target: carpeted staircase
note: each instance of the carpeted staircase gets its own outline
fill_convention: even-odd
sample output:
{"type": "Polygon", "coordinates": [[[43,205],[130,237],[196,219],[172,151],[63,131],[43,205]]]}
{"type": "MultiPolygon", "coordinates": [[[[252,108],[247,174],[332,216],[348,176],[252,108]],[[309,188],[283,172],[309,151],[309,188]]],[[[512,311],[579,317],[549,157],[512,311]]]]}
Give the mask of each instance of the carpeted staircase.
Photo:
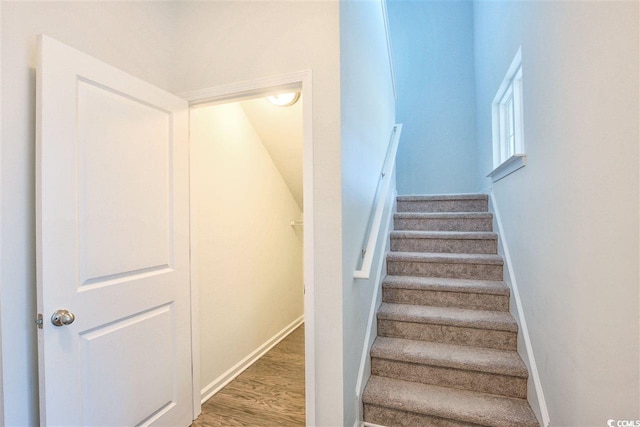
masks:
{"type": "Polygon", "coordinates": [[[540,426],[526,399],[528,371],[516,351],[518,326],[509,309],[509,289],[503,281],[503,260],[497,253],[497,235],[492,232],[492,214],[488,213],[488,197],[484,195],[450,195],[446,196],[401,196],[397,198],[398,211],[394,218],[395,231],[391,231],[391,251],[387,257],[387,276],[383,282],[383,301],[378,313],[378,335],[371,349],[371,376],[363,394],[364,422],[386,426],[432,426],[441,427],[474,426],[540,426]]]}

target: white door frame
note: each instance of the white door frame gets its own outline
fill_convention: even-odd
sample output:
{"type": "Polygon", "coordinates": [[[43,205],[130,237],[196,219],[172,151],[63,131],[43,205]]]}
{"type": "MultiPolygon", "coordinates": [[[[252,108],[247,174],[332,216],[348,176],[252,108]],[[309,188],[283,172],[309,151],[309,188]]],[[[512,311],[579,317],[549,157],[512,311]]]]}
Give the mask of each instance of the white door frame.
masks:
{"type": "MultiPolygon", "coordinates": [[[[314,202],[313,198],[314,182],[313,166],[312,97],[312,73],[310,69],[279,76],[257,79],[177,94],[189,102],[191,107],[206,103],[218,103],[269,94],[278,89],[301,89],[303,93],[303,194],[304,201],[303,212],[304,227],[303,232],[303,277],[305,286],[304,305],[305,339],[305,387],[306,425],[311,426],[315,425],[315,371],[314,264],[314,202]]],[[[199,286],[196,280],[191,279],[191,309],[193,412],[194,419],[201,413],[200,357],[199,286]]]]}

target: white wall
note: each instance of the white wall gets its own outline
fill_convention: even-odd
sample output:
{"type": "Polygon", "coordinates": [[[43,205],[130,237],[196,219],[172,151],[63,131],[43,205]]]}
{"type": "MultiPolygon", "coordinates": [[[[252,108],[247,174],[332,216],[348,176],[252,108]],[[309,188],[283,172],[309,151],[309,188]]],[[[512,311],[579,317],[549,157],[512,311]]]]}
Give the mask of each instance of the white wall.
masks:
{"type": "Polygon", "coordinates": [[[553,426],[603,426],[610,420],[640,419],[639,328],[638,174],[639,108],[639,11],[637,2],[503,2],[477,1],[474,13],[477,92],[478,188],[486,187],[485,175],[491,170],[491,102],[518,46],[522,45],[526,166],[493,185],[499,206],[542,384],[553,426]]]}
{"type": "Polygon", "coordinates": [[[370,302],[374,288],[380,284],[362,280],[355,281],[353,275],[358,266],[361,251],[379,177],[395,120],[395,104],[387,48],[381,1],[344,1],[340,3],[341,97],[342,171],[342,192],[343,320],[344,418],[338,425],[353,426],[355,419],[355,391],[361,352],[365,335],[370,302]]]}
{"type": "Polygon", "coordinates": [[[36,330],[34,323],[36,310],[35,287],[35,184],[34,179],[36,34],[45,33],[163,88],[168,88],[171,80],[172,38],[167,30],[172,26],[174,10],[171,4],[160,2],[135,3],[131,2],[105,3],[2,2],[2,143],[1,147],[2,217],[1,241],[2,245],[2,311],[3,369],[5,425],[38,425],[37,363],[36,330]]]}
{"type": "Polygon", "coordinates": [[[35,314],[35,251],[34,210],[35,46],[36,34],[43,32],[174,93],[309,69],[313,71],[314,211],[315,235],[314,249],[315,261],[314,281],[317,322],[315,332],[317,354],[315,358],[317,425],[340,425],[343,419],[342,326],[341,161],[340,147],[339,10],[338,1],[320,2],[3,2],[2,23],[2,255],[2,327],[6,425],[37,425],[37,390],[35,314]]]}
{"type": "Polygon", "coordinates": [[[258,78],[280,75],[311,68],[313,74],[313,95],[314,231],[315,235],[314,248],[315,325],[316,425],[341,426],[343,419],[342,296],[341,195],[339,25],[338,2],[332,0],[316,2],[182,2],[178,12],[176,43],[179,47],[174,58],[175,78],[173,88],[176,93],[258,78]]]}
{"type": "Polygon", "coordinates": [[[259,98],[241,102],[242,108],[255,129],[263,144],[283,178],[300,209],[303,209],[303,116],[302,112],[303,96],[301,95],[300,99],[293,105],[286,107],[277,106],[271,103],[264,98],[259,98]]]}
{"type": "Polygon", "coordinates": [[[302,218],[302,213],[285,182],[239,103],[191,109],[191,151],[192,257],[194,264],[192,280],[198,283],[200,304],[200,337],[201,385],[203,389],[286,327],[303,315],[302,228],[290,226],[290,220],[302,218]]]}
{"type": "Polygon", "coordinates": [[[2,104],[2,332],[3,346],[11,345],[11,352],[4,352],[5,417],[8,425],[37,424],[37,387],[35,331],[33,324],[35,307],[34,165],[35,35],[43,32],[163,88],[178,92],[309,69],[313,70],[314,218],[316,240],[314,244],[315,329],[316,417],[317,425],[340,425],[343,421],[342,282],[340,84],[339,5],[335,0],[319,2],[3,2],[2,25],[2,104]]]}
{"type": "Polygon", "coordinates": [[[445,0],[423,1],[390,0],[388,5],[390,26],[393,48],[394,65],[398,88],[397,121],[403,123],[403,133],[398,152],[397,186],[399,194],[429,194],[470,192],[475,189],[476,163],[475,94],[473,28],[473,4],[471,0],[453,1],[445,0]]]}

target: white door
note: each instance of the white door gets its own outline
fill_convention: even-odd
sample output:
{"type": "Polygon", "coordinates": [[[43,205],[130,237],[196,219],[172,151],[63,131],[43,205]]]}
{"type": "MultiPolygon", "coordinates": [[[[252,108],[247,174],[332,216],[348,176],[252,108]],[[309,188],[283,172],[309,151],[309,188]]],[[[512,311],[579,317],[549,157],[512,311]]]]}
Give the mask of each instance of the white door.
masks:
{"type": "Polygon", "coordinates": [[[189,265],[188,102],[43,35],[39,41],[37,143],[37,219],[38,311],[44,317],[39,335],[40,412],[42,425],[105,426],[161,425],[186,426],[191,423],[191,362],[189,265]],[[55,327],[52,316],[58,310],[68,310],[75,318],[61,311],[55,327]]]}

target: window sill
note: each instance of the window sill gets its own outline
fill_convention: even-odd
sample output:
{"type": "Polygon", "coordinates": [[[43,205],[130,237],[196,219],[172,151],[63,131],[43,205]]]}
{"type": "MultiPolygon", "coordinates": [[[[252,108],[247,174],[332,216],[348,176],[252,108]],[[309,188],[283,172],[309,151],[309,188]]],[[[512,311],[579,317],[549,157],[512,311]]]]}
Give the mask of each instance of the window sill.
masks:
{"type": "Polygon", "coordinates": [[[515,154],[505,161],[486,176],[491,178],[493,182],[495,182],[503,178],[521,168],[526,165],[526,154],[515,154]]]}

